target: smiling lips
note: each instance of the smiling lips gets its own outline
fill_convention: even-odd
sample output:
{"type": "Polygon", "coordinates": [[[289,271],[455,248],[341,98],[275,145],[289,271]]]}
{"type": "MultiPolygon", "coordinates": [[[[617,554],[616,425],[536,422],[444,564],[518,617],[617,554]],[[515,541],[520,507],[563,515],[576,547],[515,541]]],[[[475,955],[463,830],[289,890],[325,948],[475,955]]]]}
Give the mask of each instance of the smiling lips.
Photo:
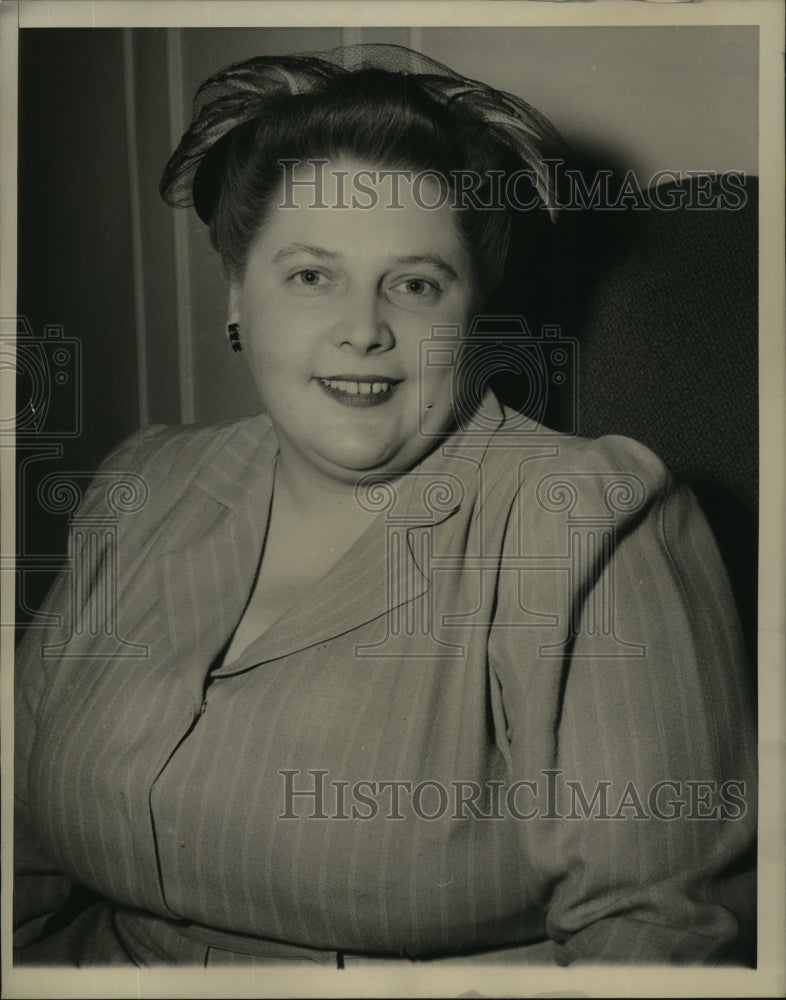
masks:
{"type": "Polygon", "coordinates": [[[369,406],[378,405],[389,400],[393,395],[399,382],[374,375],[365,377],[345,376],[330,378],[317,378],[319,383],[327,394],[337,401],[349,406],[369,406]]]}

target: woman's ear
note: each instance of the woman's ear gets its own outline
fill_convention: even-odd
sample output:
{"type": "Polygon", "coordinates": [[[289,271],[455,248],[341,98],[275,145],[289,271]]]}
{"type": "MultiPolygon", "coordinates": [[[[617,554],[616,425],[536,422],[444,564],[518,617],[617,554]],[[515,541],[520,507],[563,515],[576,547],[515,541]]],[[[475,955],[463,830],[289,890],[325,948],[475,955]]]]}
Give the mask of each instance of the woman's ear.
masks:
{"type": "Polygon", "coordinates": [[[234,280],[230,282],[227,318],[227,325],[234,323],[240,324],[242,299],[242,292],[239,284],[234,280]]]}

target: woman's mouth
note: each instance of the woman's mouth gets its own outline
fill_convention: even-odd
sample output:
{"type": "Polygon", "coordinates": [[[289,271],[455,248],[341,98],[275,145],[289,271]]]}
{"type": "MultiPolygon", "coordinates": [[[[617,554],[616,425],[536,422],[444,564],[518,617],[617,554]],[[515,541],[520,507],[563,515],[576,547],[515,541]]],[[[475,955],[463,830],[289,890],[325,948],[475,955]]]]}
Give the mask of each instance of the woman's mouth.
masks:
{"type": "Polygon", "coordinates": [[[327,394],[332,398],[345,405],[352,406],[372,406],[379,405],[391,399],[395,392],[399,382],[377,376],[358,378],[350,376],[324,378],[320,377],[317,380],[327,394]]]}

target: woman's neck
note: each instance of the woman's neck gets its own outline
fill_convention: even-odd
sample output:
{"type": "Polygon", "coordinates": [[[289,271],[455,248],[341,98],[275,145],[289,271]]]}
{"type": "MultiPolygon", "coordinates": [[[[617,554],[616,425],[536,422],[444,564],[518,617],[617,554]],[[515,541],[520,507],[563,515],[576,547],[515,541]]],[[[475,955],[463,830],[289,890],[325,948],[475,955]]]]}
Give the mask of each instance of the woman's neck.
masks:
{"type": "MultiPolygon", "coordinates": [[[[377,515],[366,510],[357,500],[355,482],[336,479],[309,464],[290,454],[282,447],[277,461],[275,479],[275,499],[278,510],[287,509],[292,516],[307,522],[360,522],[366,524],[377,515]]],[[[359,472],[357,476],[358,481],[364,477],[365,473],[359,472]]]]}

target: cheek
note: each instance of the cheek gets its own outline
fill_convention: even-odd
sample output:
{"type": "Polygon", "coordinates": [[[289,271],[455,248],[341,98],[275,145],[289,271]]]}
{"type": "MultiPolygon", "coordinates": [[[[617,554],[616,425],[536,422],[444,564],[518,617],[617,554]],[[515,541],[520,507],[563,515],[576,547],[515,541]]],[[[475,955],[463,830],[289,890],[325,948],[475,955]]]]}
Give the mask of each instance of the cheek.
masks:
{"type": "Polygon", "coordinates": [[[419,405],[433,417],[449,413],[452,409],[454,393],[454,377],[452,368],[448,367],[444,368],[424,366],[421,370],[419,400],[419,405]]]}
{"type": "Polygon", "coordinates": [[[294,366],[305,364],[324,335],[324,308],[304,308],[290,298],[282,295],[280,289],[257,289],[247,302],[241,329],[246,328],[251,357],[255,360],[264,358],[267,363],[283,366],[294,366]]]}
{"type": "Polygon", "coordinates": [[[287,327],[285,316],[275,308],[266,309],[262,308],[255,310],[246,317],[246,339],[248,346],[247,357],[256,377],[266,378],[272,372],[282,372],[295,364],[300,340],[293,330],[287,327]]]}

